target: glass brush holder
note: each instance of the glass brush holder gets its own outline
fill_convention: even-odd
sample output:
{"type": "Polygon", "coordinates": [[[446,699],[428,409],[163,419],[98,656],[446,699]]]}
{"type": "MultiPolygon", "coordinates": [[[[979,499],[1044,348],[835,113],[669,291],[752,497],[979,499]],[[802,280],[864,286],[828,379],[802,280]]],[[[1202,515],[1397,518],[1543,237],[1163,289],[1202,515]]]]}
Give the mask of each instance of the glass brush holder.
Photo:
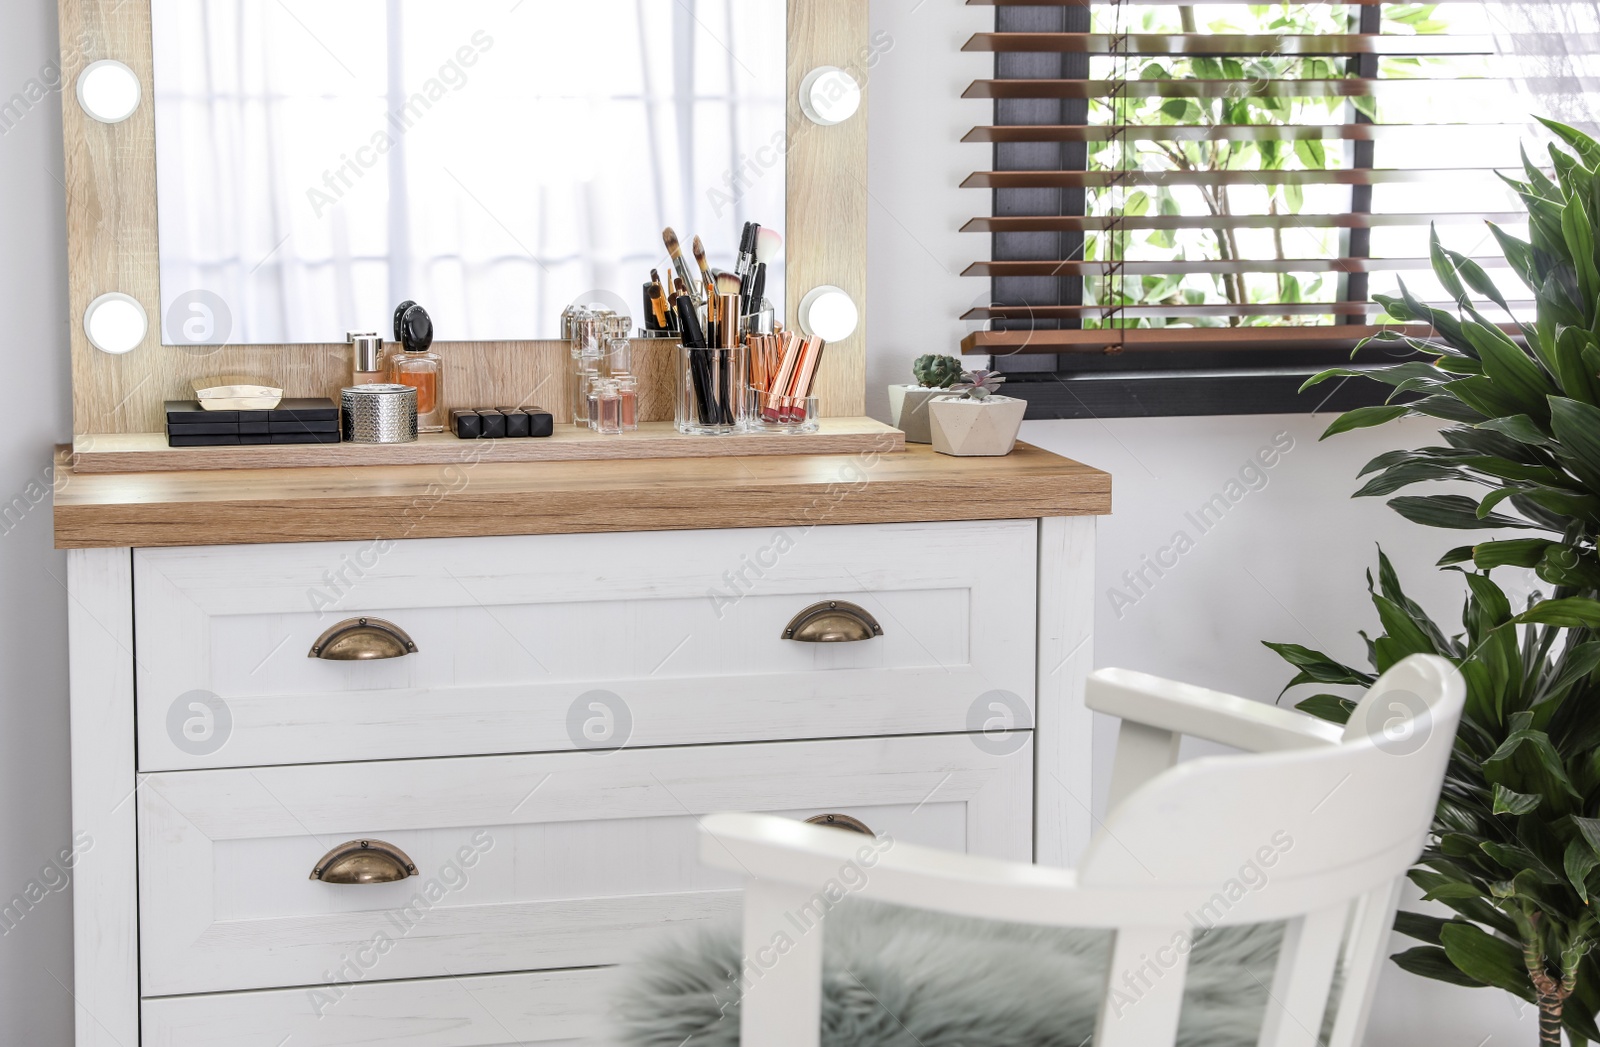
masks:
{"type": "Polygon", "coordinates": [[[817,432],[820,426],[819,398],[815,396],[800,397],[774,396],[752,385],[748,390],[747,426],[750,430],[756,432],[803,434],[817,432]]]}
{"type": "Polygon", "coordinates": [[[679,344],[676,348],[676,423],[678,431],[687,434],[720,435],[740,432],[745,428],[749,402],[746,392],[748,385],[747,351],[744,345],[727,348],[694,348],[679,344]]]}

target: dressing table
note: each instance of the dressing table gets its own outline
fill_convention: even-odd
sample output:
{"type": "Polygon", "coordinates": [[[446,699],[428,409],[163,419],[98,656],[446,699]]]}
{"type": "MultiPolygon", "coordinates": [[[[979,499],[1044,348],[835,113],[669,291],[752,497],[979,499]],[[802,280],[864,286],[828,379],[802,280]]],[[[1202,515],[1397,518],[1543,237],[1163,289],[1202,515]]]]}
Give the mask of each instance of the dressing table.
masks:
{"type": "MultiPolygon", "coordinates": [[[[730,436],[721,457],[501,462],[492,454],[351,465],[352,444],[280,458],[116,461],[157,430],[160,405],[189,379],[228,370],[280,374],[291,396],[329,395],[347,364],[337,343],[173,345],[157,234],[150,0],[61,0],[66,76],[114,59],[143,83],[146,103],[106,124],[67,104],[76,437],[57,462],[56,545],[69,551],[73,822],[88,844],[74,869],[76,1042],[81,1047],[565,1046],[601,1034],[607,972],[651,940],[733,911],[739,882],[698,862],[696,818],[718,810],[764,811],[971,853],[1065,865],[1090,836],[1090,720],[1081,691],[1092,662],[1094,519],[1111,511],[1108,475],[1024,444],[1006,459],[946,458],[863,419],[865,334],[830,345],[820,386],[827,411],[863,440],[850,452],[774,454],[730,436]],[[115,293],[159,318],[127,353],[106,354],[87,338],[93,304],[115,293]]],[[[791,0],[787,18],[786,300],[790,322],[807,291],[826,284],[864,301],[865,120],[808,122],[799,98],[819,66],[866,72],[873,46],[860,0],[791,0]]],[[[442,348],[457,402],[511,402],[537,388],[561,412],[565,344],[532,334],[518,341],[457,341],[442,348]]]]}

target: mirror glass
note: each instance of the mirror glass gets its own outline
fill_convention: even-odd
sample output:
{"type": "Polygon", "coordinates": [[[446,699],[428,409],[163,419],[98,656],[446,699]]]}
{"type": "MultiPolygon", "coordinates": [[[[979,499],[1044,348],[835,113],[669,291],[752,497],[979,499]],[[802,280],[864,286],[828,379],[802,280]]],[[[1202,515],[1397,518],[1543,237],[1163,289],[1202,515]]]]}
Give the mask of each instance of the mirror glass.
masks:
{"type": "MultiPolygon", "coordinates": [[[[389,331],[393,306],[409,298],[429,308],[441,341],[500,341],[557,338],[561,309],[576,300],[613,302],[640,322],[650,268],[671,277],[661,229],[673,227],[694,270],[690,241],[701,236],[714,269],[734,270],[743,223],[785,228],[786,0],[152,0],[162,335],[168,345],[342,343],[348,330],[389,331]]],[[[782,259],[769,263],[768,295],[782,312],[782,259]]]]}

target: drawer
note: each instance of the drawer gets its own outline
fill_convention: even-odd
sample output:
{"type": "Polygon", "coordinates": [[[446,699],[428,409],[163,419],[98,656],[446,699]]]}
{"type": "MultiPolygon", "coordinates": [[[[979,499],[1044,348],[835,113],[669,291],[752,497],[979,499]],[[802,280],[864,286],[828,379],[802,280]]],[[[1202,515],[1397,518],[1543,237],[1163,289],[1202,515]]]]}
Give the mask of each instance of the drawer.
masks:
{"type": "Polygon", "coordinates": [[[581,970],[359,984],[332,990],[324,986],[257,992],[147,1000],[142,1003],[142,1044],[149,1047],[364,1047],[590,1047],[603,1032],[610,970],[581,970]]]}
{"type": "Polygon", "coordinates": [[[710,743],[970,731],[988,722],[997,691],[1014,713],[1010,728],[1031,728],[1035,677],[1037,522],[997,522],[462,539],[135,551],[138,756],[144,771],[710,743]],[[363,617],[392,621],[415,642],[416,652],[380,660],[332,661],[307,656],[320,635],[338,622],[363,617]],[[832,599],[857,603],[879,622],[883,635],[855,642],[805,643],[782,638],[786,625],[804,608],[832,599]]]}
{"type": "Polygon", "coordinates": [[[609,965],[625,960],[653,935],[738,909],[738,878],[703,866],[697,856],[697,816],[723,810],[758,811],[805,817],[834,812],[854,817],[888,839],[1019,860],[1032,859],[1032,734],[952,735],[569,753],[156,773],[144,778],[138,796],[141,987],[145,997],[335,983],[382,981],[609,965]],[[323,855],[347,841],[381,840],[407,855],[418,874],[396,882],[336,886],[310,877],[323,855]]]}

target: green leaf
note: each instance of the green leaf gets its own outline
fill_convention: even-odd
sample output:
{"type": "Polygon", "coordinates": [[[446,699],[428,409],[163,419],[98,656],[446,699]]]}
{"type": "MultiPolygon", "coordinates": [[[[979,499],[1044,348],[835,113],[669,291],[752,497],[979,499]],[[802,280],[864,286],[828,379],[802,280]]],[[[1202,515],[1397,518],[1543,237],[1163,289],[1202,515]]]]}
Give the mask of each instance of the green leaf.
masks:
{"type": "Polygon", "coordinates": [[[1498,328],[1476,320],[1463,323],[1463,332],[1478,350],[1484,369],[1484,375],[1502,393],[1519,406],[1516,410],[1499,412],[1503,414],[1526,414],[1539,422],[1548,417],[1549,409],[1547,398],[1559,392],[1542,369],[1526,351],[1517,345],[1498,328]]]}
{"type": "Polygon", "coordinates": [[[1321,140],[1313,139],[1297,139],[1294,144],[1294,149],[1296,154],[1307,169],[1314,170],[1325,170],[1327,166],[1327,158],[1325,146],[1321,140]]]}
{"type": "Polygon", "coordinates": [[[1436,224],[1431,227],[1430,244],[1430,252],[1433,270],[1441,283],[1454,301],[1460,302],[1466,299],[1467,295],[1456,268],[1440,242],[1436,224]]]}
{"type": "Polygon", "coordinates": [[[1427,526],[1452,529],[1490,529],[1509,528],[1532,529],[1533,524],[1500,514],[1490,514],[1480,519],[1478,515],[1478,503],[1468,497],[1456,495],[1432,495],[1428,496],[1408,496],[1392,499],[1387,504],[1407,520],[1427,526]]]}
{"type": "Polygon", "coordinates": [[[1600,380],[1596,379],[1595,370],[1585,359],[1585,350],[1594,348],[1590,333],[1578,327],[1561,328],[1556,338],[1555,367],[1565,395],[1572,399],[1593,405],[1600,402],[1600,380]]]}
{"type": "Polygon", "coordinates": [[[1435,394],[1424,398],[1409,405],[1412,410],[1421,414],[1469,424],[1483,423],[1488,416],[1451,395],[1435,394]]]}
{"type": "Polygon", "coordinates": [[[1545,539],[1519,539],[1482,543],[1473,549],[1473,561],[1479,569],[1488,570],[1505,566],[1534,568],[1552,546],[1559,547],[1558,543],[1545,539]]]}
{"type": "Polygon", "coordinates": [[[1569,882],[1585,903],[1589,902],[1589,894],[1587,886],[1588,877],[1600,863],[1600,858],[1582,839],[1572,839],[1565,850],[1563,858],[1563,868],[1569,882]]]}
{"type": "Polygon", "coordinates": [[[1600,145],[1591,137],[1571,126],[1536,115],[1535,118],[1575,150],[1583,164],[1591,170],[1600,169],[1600,145]]]}
{"type": "Polygon", "coordinates": [[[1524,413],[1507,417],[1498,417],[1479,423],[1478,427],[1484,429],[1500,433],[1518,442],[1532,446],[1542,446],[1550,444],[1549,436],[1524,413]]]}
{"type": "MultiPolygon", "coordinates": [[[[1546,732],[1524,728],[1513,731],[1501,745],[1483,764],[1486,774],[1495,777],[1515,769],[1512,765],[1513,758],[1524,752],[1531,754],[1535,764],[1548,780],[1548,784],[1578,799],[1582,799],[1573,786],[1562,761],[1546,732]]],[[[1527,718],[1532,714],[1518,714],[1527,718]]]]}
{"type": "Polygon", "coordinates": [[[1600,409],[1565,397],[1553,396],[1549,398],[1551,412],[1551,429],[1561,446],[1561,456],[1591,489],[1600,488],[1600,409]]]}
{"type": "Polygon", "coordinates": [[[1524,999],[1533,999],[1534,991],[1519,950],[1515,945],[1491,935],[1472,924],[1460,923],[1441,928],[1440,936],[1446,955],[1457,968],[1479,982],[1500,988],[1524,999]]]}
{"type": "Polygon", "coordinates": [[[1562,628],[1581,628],[1600,629],[1600,601],[1575,597],[1542,601],[1512,620],[1517,624],[1533,624],[1550,625],[1562,628]]]}
{"type": "Polygon", "coordinates": [[[1391,467],[1369,481],[1355,493],[1352,497],[1369,497],[1387,495],[1417,483],[1442,480],[1463,479],[1465,475],[1460,467],[1446,462],[1422,462],[1409,462],[1391,467]]]}
{"type": "Polygon", "coordinates": [[[1402,417],[1408,413],[1409,408],[1403,405],[1383,405],[1358,408],[1345,413],[1326,430],[1320,439],[1325,440],[1333,436],[1358,429],[1378,426],[1402,417]]]}
{"type": "Polygon", "coordinates": [[[1349,699],[1329,694],[1318,694],[1296,704],[1295,709],[1329,722],[1342,725],[1347,724],[1355,708],[1357,703],[1349,699]]]}
{"type": "Polygon", "coordinates": [[[1455,396],[1488,418],[1501,418],[1506,416],[1525,415],[1527,411],[1525,403],[1503,385],[1484,375],[1478,375],[1452,381],[1445,387],[1447,392],[1455,396]]]}
{"type": "Polygon", "coordinates": [[[1553,585],[1580,589],[1595,590],[1600,589],[1600,562],[1591,554],[1586,554],[1570,546],[1554,545],[1544,553],[1536,567],[1536,571],[1541,580],[1553,585]]]}
{"type": "Polygon", "coordinates": [[[1437,562],[1436,566],[1441,567],[1453,566],[1472,561],[1474,558],[1475,546],[1461,546],[1453,549],[1448,552],[1437,562]]]}
{"type": "Polygon", "coordinates": [[[1526,815],[1537,809],[1541,801],[1540,796],[1516,792],[1496,783],[1494,787],[1492,813],[1496,815],[1508,814],[1515,816],[1526,815]]]}
{"type": "Polygon", "coordinates": [[[1374,677],[1350,668],[1334,661],[1326,655],[1308,649],[1300,645],[1264,642],[1263,644],[1300,670],[1306,681],[1340,685],[1355,685],[1369,687],[1376,681],[1374,677]]]}
{"type": "Polygon", "coordinates": [[[1569,200],[1561,210],[1561,230],[1568,254],[1575,266],[1578,282],[1578,288],[1582,301],[1592,302],[1600,290],[1600,274],[1595,261],[1595,241],[1593,225],[1583,198],[1579,196],[1569,200]]]}
{"type": "Polygon", "coordinates": [[[1574,815],[1569,819],[1596,856],[1600,858],[1600,819],[1587,818],[1574,815]]]}
{"type": "Polygon", "coordinates": [[[1525,241],[1510,235],[1494,223],[1488,223],[1492,233],[1496,238],[1509,265],[1531,290],[1538,286],[1539,278],[1533,262],[1533,246],[1525,241]]]}
{"type": "Polygon", "coordinates": [[[1399,910],[1395,916],[1394,928],[1397,932],[1432,945],[1440,945],[1440,933],[1443,927],[1453,922],[1461,922],[1435,916],[1399,910]]]}
{"type": "Polygon", "coordinates": [[[1390,958],[1396,965],[1410,973],[1429,979],[1472,988],[1487,987],[1487,984],[1462,971],[1451,961],[1443,947],[1419,946],[1394,955],[1390,958]]]}

